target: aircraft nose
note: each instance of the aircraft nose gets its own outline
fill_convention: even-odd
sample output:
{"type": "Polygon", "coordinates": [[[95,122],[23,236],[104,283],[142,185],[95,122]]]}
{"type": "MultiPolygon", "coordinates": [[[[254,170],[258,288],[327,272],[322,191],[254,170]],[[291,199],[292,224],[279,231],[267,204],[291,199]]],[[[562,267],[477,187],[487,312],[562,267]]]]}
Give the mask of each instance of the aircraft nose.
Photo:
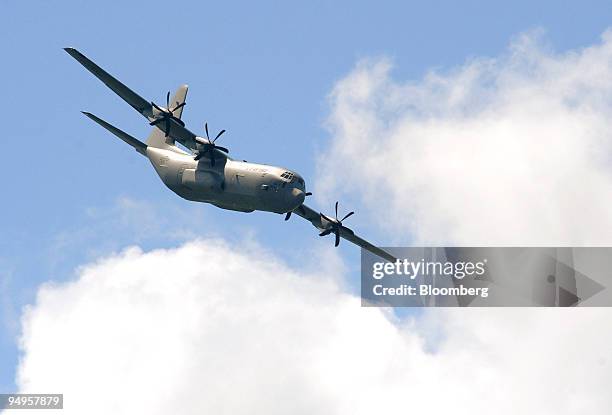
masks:
{"type": "Polygon", "coordinates": [[[301,190],[297,188],[293,188],[291,192],[292,198],[298,203],[296,206],[296,207],[301,205],[304,202],[305,198],[305,193],[301,190]]]}

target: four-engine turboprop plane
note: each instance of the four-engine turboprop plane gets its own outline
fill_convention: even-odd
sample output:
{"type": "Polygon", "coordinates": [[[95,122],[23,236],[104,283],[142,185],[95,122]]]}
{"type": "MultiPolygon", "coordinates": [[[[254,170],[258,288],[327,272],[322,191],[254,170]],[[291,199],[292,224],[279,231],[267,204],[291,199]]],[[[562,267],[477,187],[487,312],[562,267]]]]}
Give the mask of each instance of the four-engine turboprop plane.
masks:
{"type": "Polygon", "coordinates": [[[310,193],[306,191],[304,179],[297,173],[284,168],[230,159],[227,149],[216,144],[217,139],[226,131],[222,129],[213,140],[209,137],[208,124],[205,124],[206,137],[200,137],[188,130],[181,119],[188,87],[184,85],[179,88],[171,99],[168,91],[165,108],[145,100],[74,48],[63,49],[149,121],[154,128],[147,141],[144,143],[92,114],[83,112],[88,117],[134,148],[138,152],[149,159],[164,184],[176,194],[188,200],[209,203],[221,208],[243,212],[264,211],[286,214],[285,221],[294,213],[310,222],[319,230],[321,236],[334,234],[336,247],[343,238],[391,262],[397,261],[392,255],[359,237],[350,229],[343,225],[343,221],[355,212],[350,212],[342,218],[338,219],[338,202],[336,202],[334,217],[319,213],[305,205],[304,200],[310,193]],[[178,147],[176,141],[188,149],[190,153],[178,147]]]}

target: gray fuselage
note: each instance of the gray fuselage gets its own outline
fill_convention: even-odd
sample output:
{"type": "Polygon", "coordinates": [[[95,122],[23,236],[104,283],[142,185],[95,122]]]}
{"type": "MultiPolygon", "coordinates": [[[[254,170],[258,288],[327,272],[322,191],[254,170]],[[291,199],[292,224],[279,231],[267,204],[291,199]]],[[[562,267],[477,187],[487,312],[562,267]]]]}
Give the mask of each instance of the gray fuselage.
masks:
{"type": "Polygon", "coordinates": [[[193,156],[176,147],[164,148],[147,147],[146,154],[164,184],[176,194],[187,200],[210,203],[221,208],[245,212],[251,212],[255,210],[282,213],[293,211],[305,201],[305,184],[303,178],[295,172],[279,167],[226,159],[217,158],[214,167],[208,158],[195,161],[193,156]]]}

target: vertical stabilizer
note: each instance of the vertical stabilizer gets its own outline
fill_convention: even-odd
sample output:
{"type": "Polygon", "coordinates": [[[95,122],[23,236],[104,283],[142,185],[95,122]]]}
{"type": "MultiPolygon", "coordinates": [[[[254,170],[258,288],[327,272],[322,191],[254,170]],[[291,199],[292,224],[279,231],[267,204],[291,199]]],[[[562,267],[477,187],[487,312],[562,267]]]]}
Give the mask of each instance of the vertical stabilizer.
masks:
{"type": "MultiPolygon", "coordinates": [[[[170,107],[174,108],[185,102],[188,89],[188,85],[185,84],[179,87],[174,95],[170,101],[170,107]]],[[[173,112],[174,117],[180,119],[184,108],[184,106],[179,108],[173,112]]]]}

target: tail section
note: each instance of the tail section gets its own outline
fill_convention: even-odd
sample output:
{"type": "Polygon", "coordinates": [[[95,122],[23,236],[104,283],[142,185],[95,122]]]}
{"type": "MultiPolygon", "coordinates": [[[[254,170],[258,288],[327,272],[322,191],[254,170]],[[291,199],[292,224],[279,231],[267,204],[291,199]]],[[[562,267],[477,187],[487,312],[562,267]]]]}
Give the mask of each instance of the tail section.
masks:
{"type": "Polygon", "coordinates": [[[83,114],[112,133],[125,142],[131,146],[138,152],[146,157],[146,145],[137,139],[123,131],[105,121],[94,115],[88,112],[83,112],[83,114]]]}
{"type": "MultiPolygon", "coordinates": [[[[185,102],[188,89],[188,85],[184,84],[179,87],[174,95],[170,101],[170,106],[174,108],[185,102]]],[[[181,118],[184,106],[172,112],[176,118],[181,118]]]]}
{"type": "MultiPolygon", "coordinates": [[[[174,140],[170,137],[166,137],[163,131],[156,127],[154,127],[146,142],[147,146],[165,149],[174,145],[174,140]]],[[[183,85],[178,88],[176,92],[169,102],[171,107],[175,107],[185,102],[188,90],[188,85],[183,85]]],[[[181,118],[184,106],[172,112],[176,118],[181,118]]]]}

